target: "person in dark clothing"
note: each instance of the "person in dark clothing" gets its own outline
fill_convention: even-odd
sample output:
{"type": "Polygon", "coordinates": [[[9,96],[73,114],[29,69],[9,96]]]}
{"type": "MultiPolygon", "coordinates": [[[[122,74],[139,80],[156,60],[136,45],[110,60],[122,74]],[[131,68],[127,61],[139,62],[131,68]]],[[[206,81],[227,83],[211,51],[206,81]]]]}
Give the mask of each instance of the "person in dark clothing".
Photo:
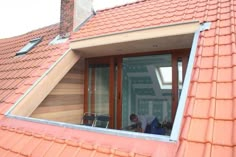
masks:
{"type": "Polygon", "coordinates": [[[154,116],[146,115],[141,115],[131,114],[130,116],[130,120],[135,123],[136,123],[138,127],[139,125],[138,131],[139,129],[139,132],[149,133],[150,134],[154,134],[165,135],[165,129],[161,127],[160,126],[158,119],[154,116]]]}

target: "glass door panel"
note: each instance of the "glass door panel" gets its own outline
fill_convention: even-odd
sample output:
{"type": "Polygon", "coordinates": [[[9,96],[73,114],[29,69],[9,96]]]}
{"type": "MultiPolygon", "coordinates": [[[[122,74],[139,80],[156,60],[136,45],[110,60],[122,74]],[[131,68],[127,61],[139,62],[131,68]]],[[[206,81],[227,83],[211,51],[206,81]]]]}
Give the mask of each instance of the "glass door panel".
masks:
{"type": "Polygon", "coordinates": [[[181,57],[179,60],[178,58],[177,66],[178,72],[178,76],[177,74],[178,78],[178,80],[177,78],[178,82],[178,101],[179,99],[182,91],[183,83],[183,63],[181,57]]]}
{"type": "Polygon", "coordinates": [[[88,81],[89,79],[88,86],[88,112],[93,112],[93,113],[109,115],[109,65],[96,64],[92,65],[89,65],[88,73],[89,75],[88,81]]]}
{"type": "Polygon", "coordinates": [[[158,118],[159,122],[173,122],[174,120],[176,111],[184,80],[184,78],[188,61],[188,51],[184,52],[173,52],[162,54],[149,55],[145,56],[141,55],[137,56],[118,56],[117,58],[113,56],[97,58],[86,59],[85,78],[85,99],[84,112],[91,112],[99,114],[105,114],[110,116],[109,128],[122,129],[131,124],[129,117],[132,112],[141,115],[152,115],[158,118]]]}
{"type": "Polygon", "coordinates": [[[96,58],[88,59],[86,60],[85,77],[85,94],[84,111],[86,112],[90,112],[95,113],[99,115],[104,115],[109,116],[109,128],[116,128],[117,124],[116,112],[117,110],[117,76],[117,66],[114,61],[114,57],[105,57],[101,58],[96,58]]]}
{"type": "Polygon", "coordinates": [[[123,58],[123,62],[122,73],[123,71],[122,80],[122,129],[131,124],[129,118],[129,114],[134,113],[140,115],[152,115],[158,118],[159,122],[166,121],[171,121],[172,105],[172,58],[171,54],[165,54],[161,55],[155,55],[147,56],[131,57],[123,58]]]}

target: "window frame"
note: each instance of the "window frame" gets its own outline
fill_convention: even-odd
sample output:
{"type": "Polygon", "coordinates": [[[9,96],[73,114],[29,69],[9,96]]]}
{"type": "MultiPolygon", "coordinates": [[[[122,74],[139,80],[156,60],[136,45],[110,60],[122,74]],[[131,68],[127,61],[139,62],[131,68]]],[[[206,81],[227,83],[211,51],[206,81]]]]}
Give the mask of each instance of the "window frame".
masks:
{"type": "Polygon", "coordinates": [[[27,53],[31,50],[42,41],[42,37],[37,37],[39,38],[35,38],[31,40],[22,48],[16,53],[16,56],[20,56],[26,54],[27,53]]]}
{"type": "MultiPolygon", "coordinates": [[[[114,128],[114,124],[117,123],[117,130],[122,129],[121,123],[122,119],[122,68],[122,64],[119,65],[118,62],[122,63],[122,59],[124,58],[135,57],[140,57],[144,56],[159,55],[170,54],[171,56],[171,65],[175,63],[173,61],[175,56],[178,56],[175,54],[181,54],[181,53],[185,55],[190,54],[190,50],[189,48],[185,49],[178,49],[159,51],[150,52],[142,53],[137,53],[131,54],[133,53],[121,55],[114,55],[102,57],[85,58],[85,66],[84,81],[85,79],[84,86],[84,112],[88,112],[88,69],[89,65],[104,64],[110,65],[110,73],[111,73],[110,77],[114,76],[114,65],[117,64],[118,68],[117,85],[118,85],[117,89],[115,89],[118,95],[117,102],[116,110],[119,112],[116,115],[117,121],[116,123],[113,116],[115,115],[113,112],[115,106],[111,105],[113,104],[114,96],[114,78],[110,78],[109,87],[109,91],[111,95],[109,98],[109,109],[110,107],[109,115],[110,113],[112,119],[110,125],[109,123],[110,128],[114,128]]],[[[175,117],[178,104],[178,100],[177,102],[171,101],[173,102],[172,107],[172,112],[171,121],[173,124],[175,117]]],[[[171,89],[172,93],[177,93],[178,89],[173,86],[171,89]]],[[[172,80],[174,77],[173,71],[176,69],[172,68],[172,80]]],[[[179,81],[173,81],[171,82],[175,82],[177,88],[177,82],[179,81]]],[[[175,99],[178,99],[178,96],[176,95],[175,99]]]]}

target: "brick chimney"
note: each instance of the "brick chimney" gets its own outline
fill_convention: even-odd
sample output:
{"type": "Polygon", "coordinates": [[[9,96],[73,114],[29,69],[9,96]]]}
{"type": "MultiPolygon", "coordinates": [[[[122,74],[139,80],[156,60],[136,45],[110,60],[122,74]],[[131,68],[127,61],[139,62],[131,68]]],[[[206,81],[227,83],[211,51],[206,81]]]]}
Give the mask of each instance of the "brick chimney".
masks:
{"type": "Polygon", "coordinates": [[[61,7],[60,26],[60,36],[63,37],[68,37],[73,30],[77,29],[91,17],[94,13],[92,4],[92,0],[61,0],[61,7]]]}
{"type": "Polygon", "coordinates": [[[73,29],[74,12],[74,0],[61,0],[61,8],[60,25],[60,36],[67,36],[73,29]]]}

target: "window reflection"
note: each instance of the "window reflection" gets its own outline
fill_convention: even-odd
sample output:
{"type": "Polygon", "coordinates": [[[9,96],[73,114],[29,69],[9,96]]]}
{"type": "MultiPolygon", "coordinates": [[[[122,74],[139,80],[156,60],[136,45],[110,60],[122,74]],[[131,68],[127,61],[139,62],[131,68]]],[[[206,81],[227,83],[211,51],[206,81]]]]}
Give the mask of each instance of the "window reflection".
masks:
{"type": "Polygon", "coordinates": [[[172,89],[172,67],[158,67],[156,70],[156,72],[157,80],[161,89],[172,89]]]}
{"type": "Polygon", "coordinates": [[[183,59],[179,58],[177,63],[178,69],[178,99],[180,97],[183,85],[183,65],[182,60],[183,59]]]}
{"type": "Polygon", "coordinates": [[[167,121],[171,121],[172,109],[172,60],[171,62],[172,57],[171,54],[164,54],[160,55],[144,56],[123,58],[123,65],[122,94],[122,126],[123,128],[131,124],[129,117],[131,113],[135,113],[139,115],[149,115],[157,117],[160,123],[167,121]]]}

